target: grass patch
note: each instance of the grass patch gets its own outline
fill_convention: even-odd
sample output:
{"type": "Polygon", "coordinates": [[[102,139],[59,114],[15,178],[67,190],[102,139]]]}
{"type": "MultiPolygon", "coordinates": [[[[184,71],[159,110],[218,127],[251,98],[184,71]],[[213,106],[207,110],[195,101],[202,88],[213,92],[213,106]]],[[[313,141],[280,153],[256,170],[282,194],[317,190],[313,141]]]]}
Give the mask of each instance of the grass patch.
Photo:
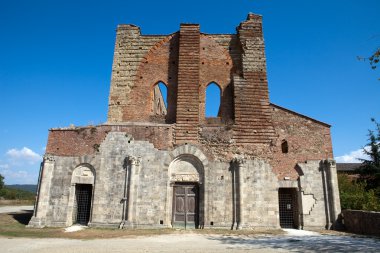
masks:
{"type": "Polygon", "coordinates": [[[80,239],[84,240],[97,239],[124,238],[128,238],[142,236],[153,236],[167,234],[192,234],[211,235],[215,234],[228,236],[239,235],[251,236],[274,235],[280,235],[285,233],[281,230],[272,230],[268,229],[256,230],[239,230],[217,229],[204,229],[184,230],[165,228],[167,229],[125,229],[121,230],[116,228],[89,228],[75,232],[65,233],[63,228],[44,228],[40,229],[36,228],[25,228],[33,214],[31,211],[23,211],[25,212],[11,213],[6,213],[0,214],[0,236],[9,237],[49,238],[59,238],[80,239]]]}
{"type": "Polygon", "coordinates": [[[0,214],[0,235],[7,237],[38,237],[38,238],[42,237],[46,238],[51,237],[59,237],[60,229],[51,228],[43,229],[32,229],[26,228],[26,225],[29,221],[32,215],[32,212],[24,212],[20,213],[4,213],[0,214]]]}

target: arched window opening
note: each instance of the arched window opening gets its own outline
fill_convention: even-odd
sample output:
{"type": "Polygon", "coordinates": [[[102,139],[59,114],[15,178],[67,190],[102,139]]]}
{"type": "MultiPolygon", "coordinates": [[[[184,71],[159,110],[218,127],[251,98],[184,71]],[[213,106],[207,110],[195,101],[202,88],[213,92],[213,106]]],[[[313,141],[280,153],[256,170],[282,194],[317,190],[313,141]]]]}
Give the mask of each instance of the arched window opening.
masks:
{"type": "Polygon", "coordinates": [[[166,85],[162,82],[158,82],[154,87],[153,92],[153,99],[152,103],[153,107],[153,114],[156,115],[166,115],[167,113],[167,89],[166,85]]]}
{"type": "Polygon", "coordinates": [[[207,86],[206,90],[205,109],[205,113],[206,117],[216,117],[220,116],[220,109],[221,93],[221,89],[216,83],[212,82],[207,86]]]}
{"type": "Polygon", "coordinates": [[[281,145],[282,153],[288,153],[288,142],[285,140],[283,140],[281,145]]]}

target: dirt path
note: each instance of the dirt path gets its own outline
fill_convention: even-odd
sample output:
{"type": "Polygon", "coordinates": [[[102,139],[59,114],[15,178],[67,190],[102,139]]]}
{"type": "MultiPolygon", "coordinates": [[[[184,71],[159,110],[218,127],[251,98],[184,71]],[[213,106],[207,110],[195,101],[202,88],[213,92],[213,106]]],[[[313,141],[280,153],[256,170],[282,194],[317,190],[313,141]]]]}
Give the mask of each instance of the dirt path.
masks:
{"type": "MultiPolygon", "coordinates": [[[[150,237],[144,237],[120,239],[89,240],[85,241],[78,240],[58,239],[10,239],[0,238],[0,243],[5,252],[61,253],[72,252],[84,253],[91,252],[97,253],[98,252],[193,252],[237,252],[246,251],[248,248],[233,242],[223,242],[222,237],[218,235],[214,236],[206,236],[195,234],[183,234],[179,235],[176,234],[172,235],[165,235],[150,237]]],[[[266,252],[287,252],[284,250],[280,251],[269,248],[266,252]]],[[[257,249],[250,247],[253,252],[262,252],[263,248],[257,249]]],[[[236,240],[239,238],[229,238],[229,240],[236,240]]]]}
{"type": "Polygon", "coordinates": [[[35,206],[0,206],[0,213],[8,213],[29,211],[33,211],[34,207],[35,206]]]}

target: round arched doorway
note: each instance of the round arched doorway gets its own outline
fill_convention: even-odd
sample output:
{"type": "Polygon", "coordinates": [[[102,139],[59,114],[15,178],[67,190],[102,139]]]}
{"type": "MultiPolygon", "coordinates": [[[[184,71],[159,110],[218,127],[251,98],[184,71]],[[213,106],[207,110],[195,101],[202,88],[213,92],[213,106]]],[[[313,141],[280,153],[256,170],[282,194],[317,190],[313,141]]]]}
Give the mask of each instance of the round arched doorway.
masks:
{"type": "Polygon", "coordinates": [[[171,221],[172,227],[189,228],[198,228],[203,226],[204,202],[204,168],[202,162],[195,156],[188,154],[182,154],[175,158],[171,163],[169,167],[169,176],[170,184],[169,193],[172,197],[172,205],[171,212],[172,210],[171,221]]]}

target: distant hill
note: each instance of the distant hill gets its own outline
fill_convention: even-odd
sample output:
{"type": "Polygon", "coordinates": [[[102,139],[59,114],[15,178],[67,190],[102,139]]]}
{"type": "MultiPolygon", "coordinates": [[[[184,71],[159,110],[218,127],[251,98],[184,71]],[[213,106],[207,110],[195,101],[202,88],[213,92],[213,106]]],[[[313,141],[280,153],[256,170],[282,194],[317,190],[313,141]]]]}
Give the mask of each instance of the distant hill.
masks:
{"type": "Polygon", "coordinates": [[[15,184],[13,185],[5,185],[5,187],[12,189],[17,189],[33,193],[34,194],[35,194],[37,189],[37,185],[27,184],[15,184]]]}

